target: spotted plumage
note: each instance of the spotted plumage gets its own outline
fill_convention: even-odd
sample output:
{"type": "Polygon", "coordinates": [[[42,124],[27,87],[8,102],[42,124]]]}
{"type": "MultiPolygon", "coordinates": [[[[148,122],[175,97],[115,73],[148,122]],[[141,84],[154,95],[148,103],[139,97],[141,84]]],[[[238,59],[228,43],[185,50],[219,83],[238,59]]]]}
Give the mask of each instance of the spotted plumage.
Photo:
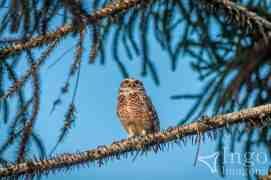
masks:
{"type": "Polygon", "coordinates": [[[124,79],[121,83],[119,91],[117,110],[118,117],[119,117],[123,126],[128,133],[129,137],[143,135],[156,132],[160,130],[159,124],[159,120],[156,112],[149,97],[148,97],[146,93],[142,82],[136,79],[128,78],[129,79],[124,79]]]}

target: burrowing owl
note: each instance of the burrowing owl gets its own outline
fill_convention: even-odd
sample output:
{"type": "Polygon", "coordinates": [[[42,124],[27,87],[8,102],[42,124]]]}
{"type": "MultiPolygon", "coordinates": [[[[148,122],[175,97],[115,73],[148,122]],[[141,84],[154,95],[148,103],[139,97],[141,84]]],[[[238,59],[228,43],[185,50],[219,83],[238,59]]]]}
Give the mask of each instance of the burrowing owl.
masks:
{"type": "Polygon", "coordinates": [[[159,126],[159,120],[156,112],[149,97],[148,97],[146,93],[142,82],[136,79],[128,78],[129,79],[124,79],[121,83],[119,91],[117,110],[118,117],[119,117],[123,126],[128,133],[129,137],[135,136],[144,135],[148,133],[153,133],[159,131],[160,127],[159,126]]]}

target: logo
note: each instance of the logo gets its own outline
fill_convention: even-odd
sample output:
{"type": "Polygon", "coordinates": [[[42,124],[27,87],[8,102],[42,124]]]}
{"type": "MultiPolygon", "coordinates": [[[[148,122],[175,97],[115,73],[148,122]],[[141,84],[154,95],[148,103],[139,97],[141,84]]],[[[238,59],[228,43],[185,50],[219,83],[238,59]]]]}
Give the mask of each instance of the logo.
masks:
{"type": "Polygon", "coordinates": [[[198,161],[202,163],[208,167],[212,174],[217,173],[217,159],[219,156],[219,154],[220,153],[216,152],[210,155],[202,156],[200,156],[198,157],[198,161]]]}
{"type": "Polygon", "coordinates": [[[229,149],[224,147],[223,151],[222,152],[218,152],[218,151],[208,155],[199,155],[197,160],[201,166],[203,166],[207,168],[211,173],[212,174],[218,174],[218,160],[222,158],[223,162],[221,169],[222,171],[221,173],[226,176],[246,176],[248,172],[247,168],[249,169],[249,173],[252,174],[265,174],[267,173],[269,168],[268,159],[268,154],[265,152],[261,151],[253,152],[255,151],[247,152],[231,152],[227,150],[229,149]]]}

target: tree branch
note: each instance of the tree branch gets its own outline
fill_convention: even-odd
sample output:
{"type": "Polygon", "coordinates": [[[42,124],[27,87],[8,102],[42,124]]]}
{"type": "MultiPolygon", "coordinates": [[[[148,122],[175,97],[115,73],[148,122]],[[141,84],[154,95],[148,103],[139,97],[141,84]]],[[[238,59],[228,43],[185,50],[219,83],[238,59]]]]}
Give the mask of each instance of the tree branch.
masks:
{"type": "MultiPolygon", "coordinates": [[[[249,27],[253,28],[253,26],[257,26],[255,28],[259,28],[258,26],[261,26],[263,30],[270,30],[271,28],[271,22],[270,22],[262,17],[259,16],[255,13],[251,11],[250,11],[243,6],[239,5],[236,3],[232,2],[229,0],[199,0],[201,4],[205,4],[210,8],[216,12],[216,10],[220,11],[221,12],[222,11],[227,14],[226,15],[231,17],[233,21],[234,21],[240,25],[243,26],[251,26],[249,27]]],[[[260,30],[258,29],[257,29],[258,31],[260,30]]]]}
{"type": "Polygon", "coordinates": [[[169,128],[163,132],[160,132],[136,138],[131,138],[112,143],[111,145],[99,146],[95,149],[72,154],[67,153],[43,160],[30,160],[22,163],[9,165],[0,169],[0,177],[5,178],[15,177],[19,175],[28,176],[32,176],[51,173],[57,171],[57,170],[68,169],[76,165],[81,165],[92,162],[97,162],[101,165],[106,160],[114,158],[120,159],[119,158],[130,152],[152,150],[160,150],[166,143],[173,142],[178,143],[186,137],[196,135],[198,136],[220,128],[231,126],[235,124],[244,123],[250,125],[262,127],[270,124],[271,104],[264,105],[246,109],[239,112],[235,112],[217,116],[210,118],[205,118],[193,123],[181,126],[177,126],[173,128],[169,128]]]}
{"type": "MultiPolygon", "coordinates": [[[[211,8],[216,10],[218,9],[224,11],[228,17],[229,17],[240,26],[246,27],[246,30],[257,32],[264,36],[264,31],[271,31],[271,23],[265,19],[248,10],[242,6],[228,0],[200,0],[196,1],[194,0],[195,3],[206,5],[211,8]]],[[[16,42],[11,46],[0,49],[0,59],[4,59],[6,57],[24,50],[25,49],[29,49],[39,47],[64,37],[70,33],[74,32],[78,29],[71,24],[67,24],[58,28],[56,31],[47,33],[33,38],[25,42],[16,42]]],[[[150,0],[146,1],[138,0],[118,0],[118,1],[110,3],[103,8],[95,11],[88,16],[84,16],[81,18],[86,17],[84,21],[86,25],[94,24],[104,18],[124,12],[134,7],[143,2],[146,3],[150,3],[159,0],[150,0]]]]}
{"type": "Polygon", "coordinates": [[[200,4],[207,7],[207,11],[209,11],[213,12],[217,14],[221,14],[221,13],[226,17],[226,21],[239,27],[240,30],[245,34],[249,34],[254,33],[263,38],[263,39],[266,45],[269,41],[268,39],[269,33],[271,29],[271,22],[260,16],[259,16],[254,12],[250,11],[243,6],[239,5],[236,3],[232,2],[229,0],[200,0],[201,2],[200,4]]]}
{"type": "MultiPolygon", "coordinates": [[[[11,47],[7,47],[2,49],[0,49],[0,59],[4,59],[4,58],[13,54],[21,51],[25,49],[29,49],[42,46],[43,45],[54,41],[58,39],[62,38],[68,34],[77,30],[78,29],[71,24],[67,24],[58,28],[56,31],[47,33],[44,35],[32,38],[29,40],[25,42],[20,42],[14,43],[11,47]]],[[[105,17],[108,17],[123,11],[128,10],[128,9],[137,5],[142,1],[140,0],[119,0],[119,1],[111,3],[99,10],[97,10],[90,15],[86,17],[85,21],[86,25],[89,24],[93,24],[105,17]]]]}

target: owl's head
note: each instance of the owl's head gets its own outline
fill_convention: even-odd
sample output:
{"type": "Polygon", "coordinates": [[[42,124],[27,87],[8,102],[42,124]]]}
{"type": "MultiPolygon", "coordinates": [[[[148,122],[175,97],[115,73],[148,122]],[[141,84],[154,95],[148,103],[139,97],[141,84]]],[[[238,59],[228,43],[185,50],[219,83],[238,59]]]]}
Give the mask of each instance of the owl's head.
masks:
{"type": "Polygon", "coordinates": [[[123,93],[127,92],[140,91],[144,92],[144,86],[142,82],[138,80],[131,78],[126,78],[128,79],[124,79],[121,83],[120,88],[120,92],[125,92],[123,93]]]}

